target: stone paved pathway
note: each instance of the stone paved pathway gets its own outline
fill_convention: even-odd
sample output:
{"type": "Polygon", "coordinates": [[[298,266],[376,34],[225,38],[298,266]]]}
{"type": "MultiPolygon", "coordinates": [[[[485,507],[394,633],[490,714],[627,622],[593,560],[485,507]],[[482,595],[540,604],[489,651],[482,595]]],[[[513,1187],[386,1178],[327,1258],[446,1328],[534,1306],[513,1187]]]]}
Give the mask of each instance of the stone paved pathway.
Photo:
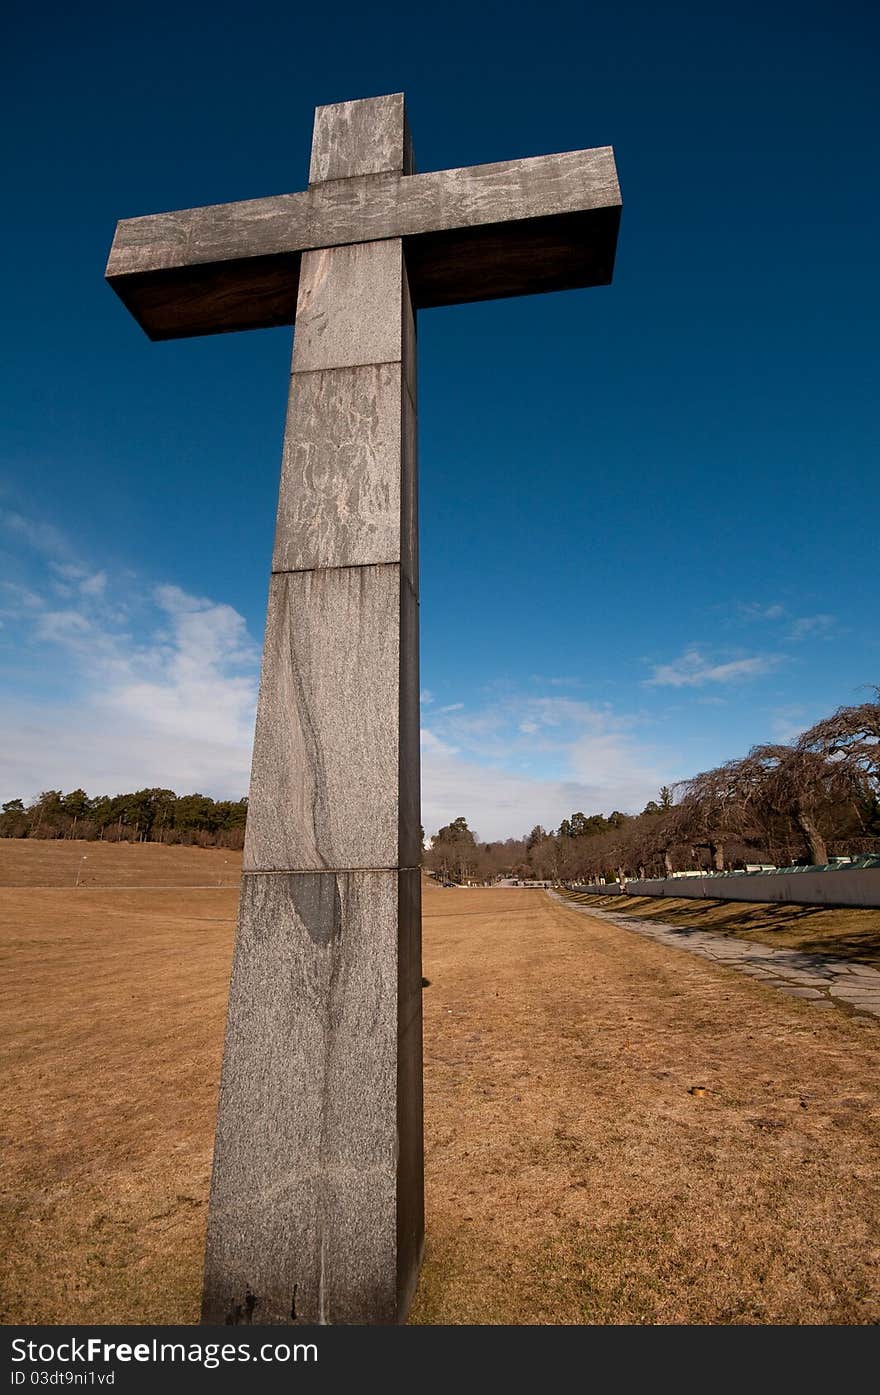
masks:
{"type": "Polygon", "coordinates": [[[625,929],[676,948],[687,950],[739,971],[790,996],[811,1002],[818,1007],[843,1006],[854,1012],[880,1018],[880,970],[844,959],[742,941],[730,936],[638,919],[571,900],[551,891],[550,895],[569,907],[611,922],[625,929]]]}

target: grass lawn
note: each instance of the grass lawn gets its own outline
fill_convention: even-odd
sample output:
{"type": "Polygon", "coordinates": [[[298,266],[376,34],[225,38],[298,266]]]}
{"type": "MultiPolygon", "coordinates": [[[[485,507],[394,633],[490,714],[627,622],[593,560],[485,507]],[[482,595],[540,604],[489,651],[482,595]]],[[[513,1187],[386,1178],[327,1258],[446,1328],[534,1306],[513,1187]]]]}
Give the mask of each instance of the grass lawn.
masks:
{"type": "MultiPolygon", "coordinates": [[[[412,1323],[621,1324],[865,1324],[880,1321],[880,1024],[787,997],[707,960],[644,939],[552,901],[540,890],[447,890],[429,884],[424,897],[427,1248],[412,1323]]],[[[6,1141],[0,1238],[5,1255],[0,1310],[4,1323],[194,1323],[198,1314],[208,1184],[237,890],[238,854],[104,844],[100,886],[73,887],[75,865],[95,844],[0,844],[0,948],[3,964],[1,1127],[6,1141]]]]}

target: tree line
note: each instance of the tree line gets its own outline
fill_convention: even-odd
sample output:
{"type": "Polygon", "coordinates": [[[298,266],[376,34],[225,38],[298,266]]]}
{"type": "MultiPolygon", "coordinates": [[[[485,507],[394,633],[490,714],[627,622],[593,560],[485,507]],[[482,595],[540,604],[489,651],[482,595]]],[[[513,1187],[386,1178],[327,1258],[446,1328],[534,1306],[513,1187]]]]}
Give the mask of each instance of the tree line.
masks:
{"type": "MultiPolygon", "coordinates": [[[[662,790],[639,814],[573,814],[552,831],[537,825],[524,837],[483,843],[461,816],[437,831],[425,856],[426,866],[443,880],[487,882],[502,877],[563,881],[662,875],[685,869],[730,870],[755,862],[784,866],[798,863],[823,864],[833,855],[880,851],[880,687],[874,701],[839,709],[788,744],[758,744],[745,755],[662,790]]],[[[0,806],[1,837],[178,843],[242,848],[248,800],[219,801],[198,793],[179,796],[170,789],[152,788],[122,794],[91,797],[83,790],[46,790],[29,804],[15,798],[0,806]]]]}
{"type": "Polygon", "coordinates": [[[491,843],[481,842],[462,816],[437,831],[425,856],[426,866],[445,882],[490,881],[503,877],[566,882],[668,875],[681,870],[732,870],[756,863],[779,866],[824,864],[834,855],[880,853],[880,691],[873,702],[840,708],[787,744],[761,744],[745,755],[662,790],[640,814],[572,815],[554,831],[537,826],[523,838],[491,843]]]}
{"type": "Polygon", "coordinates": [[[22,799],[13,799],[3,804],[0,814],[0,836],[13,838],[76,839],[112,841],[149,841],[170,844],[191,844],[239,849],[243,846],[248,800],[217,801],[203,794],[178,795],[170,789],[151,788],[118,795],[91,797],[80,788],[66,794],[59,790],[44,791],[27,806],[22,799]]]}

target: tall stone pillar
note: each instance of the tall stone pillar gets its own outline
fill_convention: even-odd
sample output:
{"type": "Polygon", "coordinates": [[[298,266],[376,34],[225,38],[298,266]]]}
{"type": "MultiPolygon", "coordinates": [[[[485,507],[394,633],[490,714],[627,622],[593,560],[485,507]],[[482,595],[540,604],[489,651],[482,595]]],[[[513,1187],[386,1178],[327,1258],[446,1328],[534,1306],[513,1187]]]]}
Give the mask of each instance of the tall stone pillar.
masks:
{"type": "MultiPolygon", "coordinates": [[[[418,606],[415,327],[401,239],[393,238],[306,252],[302,257],[289,403],[251,783],[241,906],[231,988],[209,1215],[203,1322],[393,1323],[404,1319],[418,1274],[423,1234],[418,699],[418,606]]],[[[310,181],[381,181],[386,174],[412,171],[401,95],[318,109],[310,181]]]]}

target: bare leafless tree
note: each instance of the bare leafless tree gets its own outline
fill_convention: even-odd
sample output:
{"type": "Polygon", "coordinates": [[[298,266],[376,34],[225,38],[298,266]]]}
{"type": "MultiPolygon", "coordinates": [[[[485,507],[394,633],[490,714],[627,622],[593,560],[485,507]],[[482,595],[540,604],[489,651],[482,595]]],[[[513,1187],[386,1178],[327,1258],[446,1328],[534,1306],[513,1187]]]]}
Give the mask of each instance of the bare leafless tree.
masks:
{"type": "Polygon", "coordinates": [[[742,760],[732,760],[679,783],[676,788],[679,798],[669,822],[668,837],[670,842],[688,842],[695,847],[707,849],[712,868],[719,871],[724,870],[726,863],[725,851],[731,842],[751,844],[760,843],[762,832],[755,799],[756,791],[752,773],[742,760]]]}
{"type": "Polygon", "coordinates": [[[798,749],[818,755],[849,771],[856,780],[862,780],[867,791],[877,794],[880,790],[880,687],[875,701],[854,706],[841,707],[831,716],[818,722],[799,737],[797,743],[798,749]]]}
{"type": "Polygon", "coordinates": [[[830,759],[822,752],[797,743],[791,746],[770,744],[755,746],[739,765],[739,777],[745,789],[749,790],[752,807],[763,823],[766,831],[771,832],[773,820],[788,819],[802,838],[812,863],[823,864],[828,858],[825,824],[836,805],[852,803],[861,795],[861,780],[846,763],[830,759]]]}

